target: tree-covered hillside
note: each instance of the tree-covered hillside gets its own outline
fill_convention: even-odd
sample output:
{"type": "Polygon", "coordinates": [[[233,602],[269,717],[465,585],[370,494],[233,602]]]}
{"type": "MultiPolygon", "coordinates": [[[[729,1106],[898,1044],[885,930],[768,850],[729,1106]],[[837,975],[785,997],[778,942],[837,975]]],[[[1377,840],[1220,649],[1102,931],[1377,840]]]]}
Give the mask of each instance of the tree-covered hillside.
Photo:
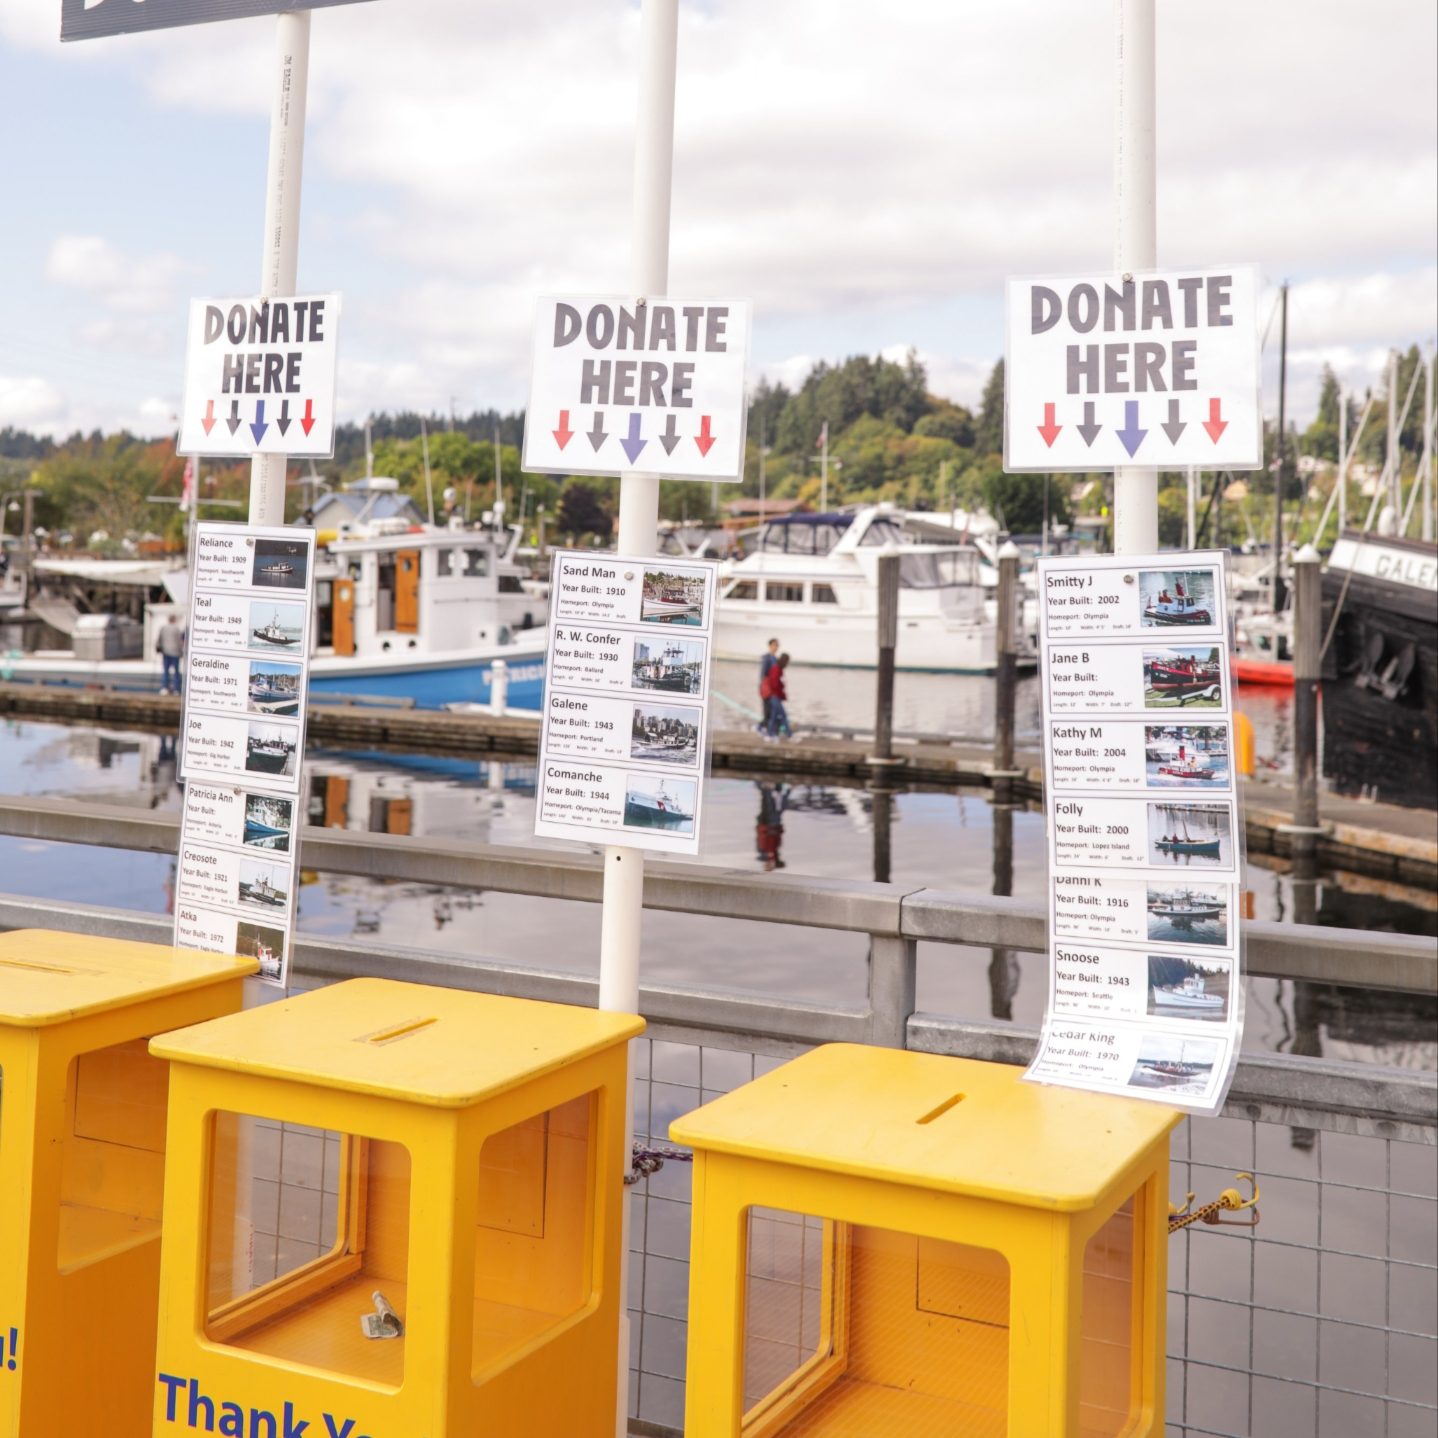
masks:
{"type": "MultiPolygon", "coordinates": [[[[1100,513],[1105,496],[1103,476],[1004,475],[1002,467],[1003,362],[992,367],[976,412],[931,392],[924,367],[912,352],[904,361],[862,356],[816,365],[794,390],[762,379],[750,395],[744,480],[739,487],[670,481],[661,487],[661,513],[668,519],[709,519],[716,494],[720,505],[741,496],[794,500],[816,510],[824,499],[822,437],[828,437],[828,505],[886,500],[911,508],[986,507],[1015,533],[1034,533],[1042,526],[1046,489],[1050,520],[1064,524],[1076,508],[1100,513]]],[[[524,514],[530,532],[542,505],[549,537],[609,537],[617,512],[617,481],[524,473],[520,467],[524,415],[490,410],[461,415],[382,414],[370,421],[374,474],[394,476],[425,510],[425,441],[437,515],[451,490],[456,508],[476,518],[494,505],[497,434],[500,481],[509,518],[524,514]]],[[[55,535],[68,531],[81,547],[98,531],[113,544],[149,533],[179,539],[177,509],[151,502],[151,496],[179,496],[183,467],[169,439],[143,440],[128,434],[76,434],[61,442],[0,428],[0,496],[28,485],[37,490],[35,522],[55,535]]],[[[1313,466],[1337,458],[1338,380],[1326,370],[1317,416],[1302,434],[1290,426],[1283,490],[1300,524],[1310,507],[1313,466]]],[[[340,425],[334,459],[291,466],[290,517],[300,517],[314,493],[313,479],[335,486],[366,474],[365,427],[340,425]]],[[[1414,404],[1400,430],[1407,475],[1421,449],[1422,380],[1418,347],[1399,355],[1396,390],[1400,407],[1417,377],[1414,404]]],[[[1224,523],[1263,537],[1271,509],[1274,475],[1268,469],[1243,477],[1250,497],[1224,523]]],[[[1165,473],[1159,479],[1160,539],[1166,546],[1183,542],[1186,506],[1184,475],[1165,473]]],[[[203,464],[201,498],[244,501],[249,490],[247,463],[203,464]]],[[[1386,387],[1380,384],[1356,454],[1359,462],[1381,463],[1386,439],[1386,387]]],[[[1349,396],[1350,441],[1364,403],[1349,396]]],[[[237,510],[214,508],[209,517],[233,518],[237,510]]],[[[1269,455],[1276,454],[1276,434],[1270,425],[1269,455]]]]}

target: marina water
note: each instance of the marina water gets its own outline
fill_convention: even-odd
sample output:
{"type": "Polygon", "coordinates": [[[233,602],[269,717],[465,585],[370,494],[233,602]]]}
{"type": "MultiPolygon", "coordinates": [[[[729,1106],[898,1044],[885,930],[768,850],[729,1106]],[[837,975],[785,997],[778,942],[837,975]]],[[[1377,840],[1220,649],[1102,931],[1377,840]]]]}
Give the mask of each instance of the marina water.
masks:
{"type": "MultiPolygon", "coordinates": [[[[877,861],[896,883],[986,894],[1009,872],[1013,896],[1038,902],[1046,884],[1042,812],[1021,807],[996,816],[987,791],[900,792],[890,798],[829,782],[711,778],[702,863],[738,869],[857,880],[874,878],[877,861]]],[[[595,971],[599,905],[325,874],[306,876],[298,899],[301,934],[367,941],[576,972],[595,971]]],[[[494,764],[418,755],[338,752],[312,748],[306,759],[309,821],[350,828],[533,847],[533,761],[494,764]]],[[[644,918],[644,972],[647,980],[861,1006],[866,988],[864,935],[649,911],[644,918]]],[[[0,791],[176,812],[179,799],[173,735],[6,720],[0,749],[0,791]]],[[[1258,1051],[1296,1051],[1438,1069],[1432,999],[1250,979],[1245,1048],[1258,1051]]],[[[174,864],[170,856],[0,838],[5,891],[39,898],[74,899],[80,871],[87,903],[161,913],[171,906],[174,864]]],[[[1038,1025],[1045,1001],[1045,957],[919,943],[918,1008],[926,1011],[1038,1025]]],[[[1341,873],[1320,875],[1317,922],[1343,927],[1438,934],[1438,899],[1430,892],[1341,873]]],[[[943,726],[973,735],[992,730],[992,682],[946,676],[941,683],[942,714],[924,685],[901,684],[898,703],[915,727],[943,726]]],[[[1292,919],[1292,887],[1285,862],[1253,855],[1246,873],[1256,919],[1292,919]]],[[[797,671],[794,691],[810,722],[862,723],[841,701],[842,684],[826,690],[828,671],[797,671]]],[[[1258,753],[1281,764],[1286,715],[1283,701],[1274,701],[1257,717],[1258,753]]],[[[737,727],[753,685],[746,665],[720,676],[737,727]]],[[[1019,733],[1036,728],[1037,686],[1021,689],[1019,733]]]]}

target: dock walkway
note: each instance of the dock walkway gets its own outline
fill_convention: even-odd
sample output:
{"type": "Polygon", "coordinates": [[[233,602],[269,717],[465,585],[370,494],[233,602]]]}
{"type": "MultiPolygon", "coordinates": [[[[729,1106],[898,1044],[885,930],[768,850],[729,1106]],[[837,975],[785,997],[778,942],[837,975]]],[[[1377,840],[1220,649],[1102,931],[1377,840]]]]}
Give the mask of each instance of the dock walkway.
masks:
{"type": "MultiPolygon", "coordinates": [[[[895,741],[896,765],[881,766],[871,763],[872,742],[861,735],[803,734],[792,741],[770,742],[751,730],[715,729],[712,734],[712,772],[736,778],[806,778],[850,785],[935,789],[969,787],[999,789],[1011,802],[1042,802],[1042,757],[1032,750],[1017,754],[1012,774],[996,775],[990,747],[971,742],[895,741]]],[[[309,706],[309,740],[321,745],[482,758],[526,759],[538,754],[539,715],[520,711],[497,716],[480,710],[458,713],[358,702],[319,702],[309,706]]],[[[1430,811],[1342,797],[1325,791],[1319,800],[1323,830],[1316,857],[1323,866],[1414,885],[1431,886],[1438,882],[1438,822],[1430,811]]],[[[181,706],[179,697],[99,689],[78,689],[0,682],[0,713],[107,726],[177,728],[181,706]]],[[[1293,789],[1285,780],[1262,778],[1242,783],[1248,842],[1252,850],[1285,858],[1292,853],[1293,789]]]]}

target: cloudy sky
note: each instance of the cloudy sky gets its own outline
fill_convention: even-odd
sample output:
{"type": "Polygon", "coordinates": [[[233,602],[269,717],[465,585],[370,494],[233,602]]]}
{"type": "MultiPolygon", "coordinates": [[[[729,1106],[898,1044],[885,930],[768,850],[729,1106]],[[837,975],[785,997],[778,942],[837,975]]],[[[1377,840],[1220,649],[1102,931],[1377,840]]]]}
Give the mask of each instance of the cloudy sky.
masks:
{"type": "MultiPolygon", "coordinates": [[[[682,0],[670,291],[754,300],[754,372],[801,377],[814,359],[917,348],[938,391],[970,404],[1003,345],[1003,277],[1104,269],[1112,259],[1112,9],[1109,0],[892,0],[682,0]]],[[[536,294],[627,288],[638,5],[629,0],[378,0],[315,13],[299,287],[345,293],[339,413],[357,419],[372,409],[521,407],[527,387],[527,330],[536,294]]],[[[99,425],[163,433],[179,405],[187,297],[253,292],[258,280],[274,25],[268,18],[60,46],[58,0],[0,0],[0,421],[56,434],[99,425]]],[[[1170,266],[1256,262],[1265,283],[1264,320],[1277,282],[1290,280],[1291,408],[1305,420],[1325,359],[1354,387],[1372,383],[1390,345],[1433,344],[1438,322],[1435,6],[1428,0],[1159,0],[1159,262],[1170,266]]]]}

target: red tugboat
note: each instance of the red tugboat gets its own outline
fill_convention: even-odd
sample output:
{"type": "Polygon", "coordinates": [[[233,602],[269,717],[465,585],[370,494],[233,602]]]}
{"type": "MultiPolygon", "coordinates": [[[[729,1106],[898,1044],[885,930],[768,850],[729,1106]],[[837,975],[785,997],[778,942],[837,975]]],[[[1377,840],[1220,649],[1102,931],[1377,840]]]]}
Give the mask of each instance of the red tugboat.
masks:
{"type": "Polygon", "coordinates": [[[1181,657],[1171,660],[1160,660],[1156,658],[1149,663],[1148,686],[1159,693],[1179,696],[1219,688],[1221,681],[1219,664],[1213,662],[1202,662],[1190,657],[1181,657]]]}
{"type": "Polygon", "coordinates": [[[1179,779],[1197,781],[1208,781],[1214,779],[1216,771],[1212,768],[1204,767],[1195,760],[1190,760],[1186,753],[1186,746],[1180,744],[1177,759],[1159,765],[1158,771],[1159,775],[1179,779]]]}
{"type": "Polygon", "coordinates": [[[1200,607],[1195,599],[1187,593],[1181,579],[1176,579],[1172,595],[1165,586],[1144,611],[1144,617],[1159,625],[1210,625],[1214,622],[1211,611],[1205,607],[1200,607]]]}

